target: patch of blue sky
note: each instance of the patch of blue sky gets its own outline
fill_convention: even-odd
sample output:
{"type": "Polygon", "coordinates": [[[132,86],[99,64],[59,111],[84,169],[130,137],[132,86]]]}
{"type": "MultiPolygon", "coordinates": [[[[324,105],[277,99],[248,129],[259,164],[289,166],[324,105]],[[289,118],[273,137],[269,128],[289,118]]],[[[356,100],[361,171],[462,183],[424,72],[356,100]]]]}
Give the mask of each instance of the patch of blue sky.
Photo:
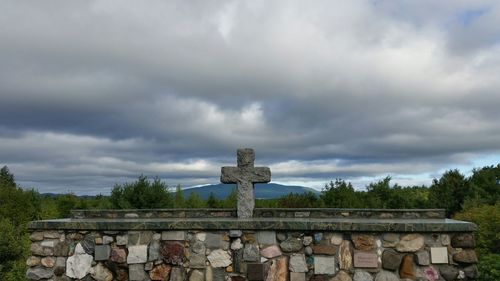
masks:
{"type": "Polygon", "coordinates": [[[473,24],[479,18],[483,15],[488,12],[489,8],[479,8],[477,9],[468,10],[461,12],[463,13],[458,14],[457,19],[463,26],[467,26],[473,24]]]}

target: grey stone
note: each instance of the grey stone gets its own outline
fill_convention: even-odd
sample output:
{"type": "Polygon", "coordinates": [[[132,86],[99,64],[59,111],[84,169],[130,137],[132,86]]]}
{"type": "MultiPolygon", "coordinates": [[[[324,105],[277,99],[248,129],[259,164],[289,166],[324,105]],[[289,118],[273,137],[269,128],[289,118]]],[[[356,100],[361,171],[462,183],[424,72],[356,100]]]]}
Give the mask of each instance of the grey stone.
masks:
{"type": "Polygon", "coordinates": [[[305,273],[301,272],[290,272],[290,281],[306,281],[305,273]]]}
{"type": "Polygon", "coordinates": [[[452,281],[456,279],[458,275],[459,274],[458,269],[453,266],[444,265],[446,266],[441,266],[439,269],[439,271],[442,277],[447,281],[452,281]]]}
{"type": "Polygon", "coordinates": [[[128,236],[126,235],[117,235],[116,238],[116,245],[127,245],[128,243],[128,236]]]}
{"type": "Polygon", "coordinates": [[[260,255],[259,250],[255,245],[251,244],[245,244],[245,246],[243,252],[243,257],[244,261],[259,261],[260,255]]]}
{"type": "Polygon", "coordinates": [[[192,244],[191,249],[194,253],[205,253],[206,249],[205,244],[203,242],[199,241],[196,241],[192,244]]]}
{"type": "Polygon", "coordinates": [[[101,263],[99,263],[94,267],[92,267],[90,273],[93,279],[97,281],[112,281],[113,277],[113,275],[111,271],[101,263]]]}
{"type": "Polygon", "coordinates": [[[311,256],[313,254],[313,250],[310,246],[306,246],[308,247],[305,247],[304,251],[306,255],[311,256]]]}
{"type": "Polygon", "coordinates": [[[41,259],[39,257],[33,256],[31,256],[27,259],[26,264],[27,266],[31,267],[35,266],[40,265],[41,259]]]}
{"type": "Polygon", "coordinates": [[[130,264],[129,267],[129,280],[132,281],[142,281],[146,279],[149,279],[144,269],[144,265],[142,264],[130,264]]]}
{"type": "Polygon", "coordinates": [[[157,240],[152,240],[149,245],[148,252],[148,261],[152,261],[156,260],[160,258],[160,242],[157,240]]]}
{"type": "Polygon", "coordinates": [[[373,281],[373,278],[371,274],[363,270],[360,270],[358,269],[354,271],[353,281],[373,281]]]}
{"type": "Polygon", "coordinates": [[[392,272],[386,271],[381,271],[376,275],[375,280],[376,281],[400,281],[399,277],[398,277],[394,274],[392,272]]]}
{"type": "Polygon", "coordinates": [[[173,267],[170,274],[170,280],[168,281],[183,281],[185,273],[183,269],[179,267],[173,267]]]}
{"type": "Polygon", "coordinates": [[[109,256],[110,256],[111,248],[109,245],[97,245],[95,248],[95,258],[93,258],[97,261],[108,260],[109,256]]]}
{"type": "Polygon", "coordinates": [[[475,280],[476,279],[479,277],[479,273],[478,268],[476,265],[473,265],[463,268],[463,270],[465,274],[465,276],[469,279],[475,280]]]}
{"type": "Polygon", "coordinates": [[[280,243],[280,246],[283,252],[296,252],[302,249],[302,244],[301,240],[293,237],[291,237],[280,243]]]}
{"type": "Polygon", "coordinates": [[[308,270],[305,258],[306,257],[302,254],[294,254],[290,256],[289,263],[289,270],[292,272],[307,272],[308,270]]]}
{"type": "Polygon", "coordinates": [[[110,243],[114,242],[114,238],[111,236],[106,236],[106,235],[102,237],[103,244],[112,244],[110,243]]]}
{"type": "Polygon", "coordinates": [[[314,273],[317,274],[335,274],[335,257],[333,256],[315,256],[314,259],[314,273]]]}
{"type": "Polygon", "coordinates": [[[168,240],[181,241],[185,240],[185,232],[183,231],[163,231],[162,234],[162,240],[168,240]]]}
{"type": "Polygon", "coordinates": [[[130,264],[144,263],[147,262],[148,246],[146,245],[138,245],[136,246],[129,246],[128,249],[129,252],[127,258],[127,263],[130,264]]]}
{"type": "Polygon", "coordinates": [[[451,245],[456,248],[473,248],[476,246],[474,236],[472,233],[464,233],[460,234],[456,234],[452,237],[451,241],[451,245]]]}
{"type": "Polygon", "coordinates": [[[278,241],[281,242],[285,240],[287,238],[285,233],[280,232],[279,234],[278,232],[276,236],[278,241]]]}
{"type": "Polygon", "coordinates": [[[29,267],[26,273],[26,278],[31,280],[35,280],[46,279],[51,278],[53,275],[53,271],[50,269],[42,267],[31,267],[30,269],[29,267]]]}
{"type": "Polygon", "coordinates": [[[226,278],[227,274],[224,268],[211,268],[212,270],[213,277],[213,281],[226,281],[226,278]]]}
{"type": "Polygon", "coordinates": [[[192,270],[190,275],[189,277],[189,281],[203,281],[205,280],[205,276],[203,272],[204,271],[202,271],[195,269],[196,270],[192,270]]]}
{"type": "Polygon", "coordinates": [[[154,233],[151,231],[129,231],[128,234],[128,241],[127,245],[131,246],[140,245],[148,245],[151,241],[154,233]]]}
{"type": "Polygon", "coordinates": [[[430,263],[430,256],[428,251],[420,251],[416,253],[416,261],[418,265],[429,265],[430,263]]]}
{"type": "Polygon", "coordinates": [[[191,253],[189,257],[189,258],[190,263],[189,264],[190,268],[205,268],[206,264],[206,257],[204,253],[202,254],[191,253]]]}
{"type": "Polygon", "coordinates": [[[208,261],[209,260],[212,267],[226,267],[230,265],[231,263],[231,256],[225,251],[221,249],[219,249],[211,252],[207,257],[208,261]]]}
{"type": "Polygon", "coordinates": [[[147,272],[148,271],[152,270],[154,264],[151,260],[150,262],[145,263],[144,268],[147,272]]]}
{"type": "MultiPolygon", "coordinates": [[[[313,241],[313,237],[311,236],[304,236],[303,239],[303,245],[306,246],[312,245],[311,244],[313,241]]],[[[280,241],[280,242],[282,241],[286,239],[284,239],[280,241]]]]}
{"type": "Polygon", "coordinates": [[[276,232],[274,231],[259,231],[257,234],[257,239],[260,244],[267,245],[273,245],[277,243],[276,238],[276,232]]]}
{"type": "Polygon", "coordinates": [[[44,234],[42,233],[44,232],[38,231],[31,233],[29,237],[30,240],[33,241],[42,241],[44,238],[44,234]]]}
{"type": "Polygon", "coordinates": [[[398,269],[401,263],[403,257],[402,254],[400,254],[392,250],[385,250],[382,255],[382,268],[390,270],[394,270],[398,269]]]}
{"type": "Polygon", "coordinates": [[[390,247],[392,248],[396,246],[399,241],[399,234],[393,233],[387,233],[382,236],[382,246],[387,248],[390,247]]]}
{"type": "Polygon", "coordinates": [[[340,245],[342,243],[343,239],[343,235],[340,233],[333,233],[330,238],[330,242],[334,245],[340,245]]]}
{"type": "Polygon", "coordinates": [[[254,187],[254,183],[268,183],[271,179],[271,170],[267,167],[254,167],[255,153],[252,149],[246,148],[237,150],[237,167],[221,167],[221,183],[237,183],[237,212],[239,218],[248,218],[252,217],[255,204],[253,191],[254,187]]]}
{"type": "Polygon", "coordinates": [[[240,230],[230,230],[229,233],[229,237],[233,238],[237,238],[242,236],[242,231],[240,230]]]}
{"type": "Polygon", "coordinates": [[[80,243],[86,253],[90,255],[94,254],[95,248],[95,237],[92,235],[86,235],[83,241],[81,242],[80,243]]]}
{"type": "Polygon", "coordinates": [[[221,248],[222,235],[220,234],[210,233],[206,233],[205,240],[205,244],[207,248],[212,249],[216,249],[221,248]]]}
{"type": "Polygon", "coordinates": [[[59,239],[61,235],[60,234],[58,231],[45,231],[43,234],[44,238],[55,239],[59,239]]]}

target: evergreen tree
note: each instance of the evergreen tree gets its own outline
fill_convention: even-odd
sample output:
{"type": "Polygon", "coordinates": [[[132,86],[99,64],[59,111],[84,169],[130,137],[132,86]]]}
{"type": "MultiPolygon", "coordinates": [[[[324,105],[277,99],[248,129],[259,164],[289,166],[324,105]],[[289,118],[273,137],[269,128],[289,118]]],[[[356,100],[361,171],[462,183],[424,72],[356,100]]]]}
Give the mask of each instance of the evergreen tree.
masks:
{"type": "Polygon", "coordinates": [[[456,169],[447,171],[443,174],[439,180],[434,179],[429,191],[429,202],[432,207],[445,209],[448,217],[462,209],[462,205],[467,197],[471,194],[466,177],[456,169]]]}
{"type": "Polygon", "coordinates": [[[16,187],[17,185],[14,180],[14,175],[10,173],[10,172],[7,166],[3,166],[0,170],[0,186],[9,186],[16,187]]]}
{"type": "Polygon", "coordinates": [[[220,202],[215,196],[213,193],[214,192],[210,192],[209,196],[207,200],[207,207],[210,208],[220,208],[221,206],[220,202]]]}
{"type": "Polygon", "coordinates": [[[180,209],[181,208],[185,208],[185,202],[184,195],[184,191],[182,190],[180,185],[177,185],[174,197],[174,208],[180,209]]]}
{"type": "Polygon", "coordinates": [[[138,180],[132,183],[126,183],[122,185],[117,184],[112,190],[111,197],[111,202],[115,208],[128,209],[171,208],[173,205],[173,199],[168,189],[168,185],[160,180],[158,177],[151,181],[145,176],[141,175],[138,180]]]}

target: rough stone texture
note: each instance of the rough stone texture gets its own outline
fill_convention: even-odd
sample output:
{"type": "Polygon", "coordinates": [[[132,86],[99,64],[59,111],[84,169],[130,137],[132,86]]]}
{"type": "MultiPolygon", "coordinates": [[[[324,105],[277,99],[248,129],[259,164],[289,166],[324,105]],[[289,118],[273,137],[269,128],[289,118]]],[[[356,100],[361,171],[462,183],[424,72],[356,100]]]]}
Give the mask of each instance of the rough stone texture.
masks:
{"type": "Polygon", "coordinates": [[[337,246],[331,245],[312,245],[312,249],[314,254],[319,255],[335,255],[337,252],[337,246]]]}
{"type": "Polygon", "coordinates": [[[212,249],[216,249],[221,248],[221,246],[222,238],[220,234],[208,233],[206,233],[205,236],[205,241],[204,241],[207,248],[212,249]]]}
{"type": "Polygon", "coordinates": [[[271,265],[267,273],[266,281],[286,281],[287,279],[288,271],[287,262],[287,258],[285,257],[281,257],[271,261],[271,265]]]}
{"type": "Polygon", "coordinates": [[[239,218],[252,218],[255,204],[253,191],[254,183],[268,183],[271,179],[271,170],[267,167],[254,167],[255,153],[252,149],[246,148],[237,150],[237,167],[221,167],[221,183],[237,183],[237,212],[239,218]]]}
{"type": "Polygon", "coordinates": [[[155,266],[149,273],[149,278],[152,280],[168,280],[171,270],[172,269],[170,265],[164,264],[160,264],[162,265],[155,266]]]}
{"type": "Polygon", "coordinates": [[[282,255],[282,253],[280,249],[277,245],[273,245],[265,248],[260,251],[261,256],[265,257],[265,258],[269,259],[282,255]]]}
{"type": "Polygon", "coordinates": [[[399,268],[402,260],[402,255],[392,250],[385,250],[382,255],[382,267],[385,269],[391,270],[395,270],[399,268]]]}
{"type": "Polygon", "coordinates": [[[459,273],[458,269],[452,266],[443,266],[439,268],[439,269],[441,276],[447,281],[452,281],[456,279],[459,273]]]}
{"type": "Polygon", "coordinates": [[[196,268],[200,269],[205,268],[206,261],[206,257],[204,253],[200,254],[192,253],[189,256],[189,267],[192,268],[196,268]]]}
{"type": "Polygon", "coordinates": [[[168,240],[181,241],[185,240],[185,232],[183,231],[163,231],[161,237],[162,240],[168,240]]]}
{"type": "Polygon", "coordinates": [[[415,254],[416,258],[416,263],[423,266],[431,264],[430,263],[430,257],[429,252],[424,250],[425,251],[420,251],[415,254]]]}
{"type": "Polygon", "coordinates": [[[396,246],[396,250],[400,252],[415,252],[421,249],[424,245],[424,237],[420,234],[409,234],[402,236],[400,240],[397,244],[396,246]]]}
{"type": "Polygon", "coordinates": [[[314,273],[317,274],[335,274],[335,257],[333,256],[315,256],[314,259],[314,273]]]}
{"type": "Polygon", "coordinates": [[[399,271],[400,277],[403,278],[413,279],[415,277],[413,265],[413,255],[405,255],[402,260],[402,262],[399,271]]]}
{"type": "Polygon", "coordinates": [[[233,250],[238,250],[243,248],[243,245],[240,238],[235,239],[233,242],[232,242],[230,247],[232,251],[233,250]]]}
{"type": "Polygon", "coordinates": [[[387,233],[382,236],[382,246],[387,248],[391,248],[396,247],[396,246],[399,241],[399,234],[393,233],[387,233]]]}
{"type": "Polygon", "coordinates": [[[149,245],[148,252],[148,261],[154,261],[160,258],[160,242],[157,240],[152,240],[149,245]]]}
{"type": "Polygon", "coordinates": [[[161,249],[161,255],[163,256],[163,260],[167,263],[170,263],[176,265],[181,264],[185,261],[184,246],[184,245],[178,242],[174,242],[166,241],[167,242],[163,242],[161,249]]]}
{"type": "Polygon", "coordinates": [[[391,272],[385,271],[381,271],[376,275],[375,280],[376,281],[400,281],[399,277],[398,277],[394,274],[391,272]]]}
{"type": "Polygon", "coordinates": [[[246,244],[243,251],[243,259],[246,261],[258,261],[260,257],[259,252],[259,250],[255,245],[251,244],[246,244]]]}
{"type": "Polygon", "coordinates": [[[467,278],[475,280],[475,279],[479,277],[479,273],[478,268],[476,265],[471,265],[469,266],[464,268],[463,270],[467,278]]]}
{"type": "Polygon", "coordinates": [[[462,263],[477,263],[478,260],[476,254],[474,250],[466,249],[452,255],[455,262],[462,263]]]}
{"type": "MultiPolygon", "coordinates": [[[[66,275],[71,278],[75,278],[80,279],[86,276],[90,271],[91,266],[93,259],[92,255],[87,254],[79,242],[76,246],[74,255],[69,257],[66,262],[66,275]]],[[[92,238],[92,243],[94,240],[92,238]]]]}
{"type": "Polygon", "coordinates": [[[290,281],[306,281],[306,277],[305,273],[299,272],[290,272],[290,281]]]}
{"type": "Polygon", "coordinates": [[[26,273],[26,278],[29,279],[34,280],[47,279],[52,277],[53,275],[53,271],[50,269],[42,267],[31,267],[30,269],[29,267],[26,273]]]}
{"type": "Polygon", "coordinates": [[[173,267],[171,271],[170,278],[170,280],[168,281],[184,281],[184,271],[182,268],[178,267],[173,267]]]}
{"type": "Polygon", "coordinates": [[[68,256],[70,248],[69,243],[66,241],[59,241],[54,247],[54,255],[59,256],[68,256]]]}
{"type": "Polygon", "coordinates": [[[144,270],[144,265],[142,264],[133,264],[129,265],[129,280],[132,281],[144,281],[147,277],[147,276],[144,270]]]}
{"type": "Polygon", "coordinates": [[[358,269],[354,271],[353,281],[373,281],[373,278],[371,274],[363,270],[360,270],[358,269]]]}
{"type": "Polygon", "coordinates": [[[123,246],[128,244],[128,236],[126,235],[117,235],[116,238],[116,245],[123,246]]]}
{"type": "Polygon", "coordinates": [[[221,267],[226,267],[231,264],[231,256],[225,251],[221,249],[219,249],[211,252],[207,257],[212,267],[216,268],[221,267]]]}
{"type": "Polygon", "coordinates": [[[41,259],[39,257],[33,256],[31,256],[27,259],[26,264],[27,266],[31,267],[40,265],[41,259]]]}
{"type": "Polygon", "coordinates": [[[265,275],[264,264],[260,263],[248,263],[247,266],[247,276],[248,280],[252,281],[255,280],[255,281],[260,280],[260,281],[264,280],[266,276],[265,275]]]}
{"type": "Polygon", "coordinates": [[[102,237],[102,243],[106,245],[109,244],[113,243],[114,242],[114,238],[112,236],[108,236],[106,235],[102,237]]]}
{"type": "MultiPolygon", "coordinates": [[[[313,237],[311,236],[304,236],[303,239],[303,244],[304,246],[308,246],[312,244],[313,241],[313,237]]],[[[280,240],[280,242],[285,240],[286,238],[285,236],[285,238],[280,240]]]]}
{"type": "Polygon", "coordinates": [[[122,263],[126,262],[127,255],[124,249],[118,248],[117,249],[116,247],[111,249],[110,258],[111,261],[118,263],[122,263]]]}
{"type": "Polygon", "coordinates": [[[99,262],[96,266],[91,268],[90,273],[92,277],[93,278],[97,281],[112,281],[113,279],[113,275],[111,271],[106,267],[100,263],[99,262]]]}
{"type": "Polygon", "coordinates": [[[233,238],[237,238],[242,236],[242,231],[240,230],[230,230],[229,233],[229,237],[233,238]]]}
{"type": "Polygon", "coordinates": [[[146,263],[147,261],[148,248],[147,245],[138,245],[136,246],[129,246],[128,249],[127,263],[129,264],[146,263]]]}
{"type": "Polygon", "coordinates": [[[283,252],[289,253],[290,252],[294,252],[298,251],[302,249],[302,243],[299,239],[292,237],[289,238],[280,243],[280,246],[283,252]]]}
{"type": "Polygon", "coordinates": [[[96,245],[94,258],[97,262],[98,261],[108,260],[110,255],[111,249],[112,248],[108,245],[96,245]]]}
{"type": "Polygon", "coordinates": [[[203,272],[203,271],[195,269],[191,272],[189,277],[189,281],[204,281],[205,276],[203,272]]]}
{"type": "Polygon", "coordinates": [[[352,279],[350,275],[345,271],[341,270],[332,280],[333,281],[352,281],[352,279]]]}
{"type": "Polygon", "coordinates": [[[339,246],[337,245],[340,245],[343,241],[343,234],[339,233],[333,233],[330,239],[331,244],[339,246]]]}
{"type": "Polygon", "coordinates": [[[91,235],[86,235],[83,241],[80,242],[81,245],[84,250],[87,254],[92,255],[94,254],[95,246],[95,237],[91,235]]]}
{"type": "Polygon", "coordinates": [[[203,232],[199,232],[198,234],[197,232],[195,236],[198,241],[204,242],[206,239],[207,233],[203,232]]]}
{"type": "Polygon", "coordinates": [[[349,241],[342,241],[339,248],[339,265],[340,269],[349,270],[352,268],[353,264],[353,259],[351,249],[351,245],[349,241]]]}
{"type": "Polygon", "coordinates": [[[44,239],[43,232],[41,231],[36,231],[32,233],[31,233],[29,237],[30,240],[33,241],[42,241],[44,239]]]}
{"type": "Polygon", "coordinates": [[[452,247],[459,248],[473,248],[476,246],[475,242],[474,235],[470,233],[463,233],[461,234],[455,234],[452,238],[451,243],[452,247]]]}
{"type": "Polygon", "coordinates": [[[439,280],[439,274],[437,270],[432,266],[427,266],[429,267],[424,268],[423,272],[425,277],[428,281],[435,281],[439,280]]]}
{"type": "Polygon", "coordinates": [[[307,272],[308,270],[307,264],[306,263],[305,256],[302,254],[294,254],[290,256],[289,263],[289,270],[292,272],[307,272]]]}
{"type": "Polygon", "coordinates": [[[356,234],[352,235],[352,241],[356,249],[360,250],[367,251],[371,250],[375,248],[375,240],[374,236],[370,235],[362,234],[356,234]]]}
{"type": "Polygon", "coordinates": [[[131,246],[138,245],[148,245],[153,239],[153,232],[151,231],[129,231],[128,234],[128,241],[127,245],[131,246]]]}
{"type": "Polygon", "coordinates": [[[56,260],[54,257],[45,257],[41,259],[41,265],[43,265],[45,267],[50,268],[54,267],[56,260]]]}
{"type": "Polygon", "coordinates": [[[276,236],[276,232],[274,231],[259,231],[257,234],[257,242],[258,240],[259,244],[266,245],[273,245],[277,243],[276,236]]]}
{"type": "Polygon", "coordinates": [[[451,240],[449,235],[447,234],[441,234],[440,237],[441,243],[443,246],[447,246],[451,244],[451,240]]]}

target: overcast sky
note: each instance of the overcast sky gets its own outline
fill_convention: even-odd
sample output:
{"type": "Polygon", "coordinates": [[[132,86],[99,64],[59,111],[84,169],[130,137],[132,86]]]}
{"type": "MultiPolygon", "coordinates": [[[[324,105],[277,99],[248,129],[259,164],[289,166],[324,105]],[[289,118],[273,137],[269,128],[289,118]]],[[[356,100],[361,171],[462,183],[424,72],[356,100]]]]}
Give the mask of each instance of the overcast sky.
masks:
{"type": "Polygon", "coordinates": [[[220,166],[236,164],[235,152],[238,147],[253,147],[257,152],[256,166],[271,166],[274,182],[321,188],[325,182],[339,178],[351,181],[360,189],[367,183],[389,175],[399,184],[428,184],[447,169],[458,168],[467,174],[475,167],[499,164],[500,157],[500,1],[402,1],[55,1],[0,0],[0,166],[7,165],[21,186],[37,188],[41,192],[73,192],[79,194],[108,194],[114,184],[134,180],[141,174],[161,177],[170,185],[189,186],[219,182],[220,166]]]}

